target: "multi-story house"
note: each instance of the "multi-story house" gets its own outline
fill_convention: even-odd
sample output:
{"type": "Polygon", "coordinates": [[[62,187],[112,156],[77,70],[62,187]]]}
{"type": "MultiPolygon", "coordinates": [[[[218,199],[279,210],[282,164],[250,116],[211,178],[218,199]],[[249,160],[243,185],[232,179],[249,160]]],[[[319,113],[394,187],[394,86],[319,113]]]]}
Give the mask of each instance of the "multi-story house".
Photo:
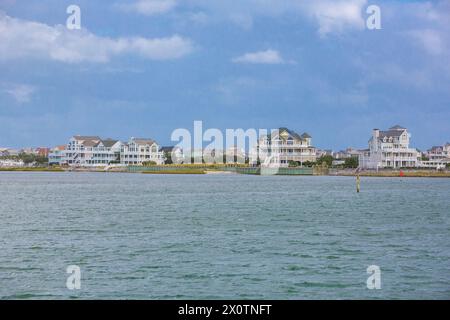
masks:
{"type": "Polygon", "coordinates": [[[368,150],[361,150],[355,149],[350,147],[345,150],[343,150],[339,151],[334,154],[334,158],[340,160],[344,160],[348,158],[354,158],[352,157],[358,158],[366,152],[368,150]]]}
{"type": "Polygon", "coordinates": [[[279,128],[278,130],[274,130],[271,134],[262,136],[258,141],[257,145],[253,147],[250,156],[250,163],[254,165],[259,162],[262,166],[287,167],[291,161],[296,162],[302,165],[305,162],[316,162],[316,148],[312,146],[312,137],[306,133],[300,135],[290,129],[284,128],[279,128]]]}
{"type": "Polygon", "coordinates": [[[434,146],[425,153],[425,156],[430,160],[441,160],[447,158],[449,155],[448,150],[446,150],[446,146],[445,145],[443,146],[434,146]]]}
{"type": "Polygon", "coordinates": [[[382,131],[378,129],[374,129],[371,139],[369,141],[369,151],[364,153],[359,156],[359,166],[362,168],[374,169],[383,168],[398,168],[417,167],[420,160],[420,153],[414,148],[409,148],[410,138],[411,136],[407,129],[397,125],[386,131],[382,131]]]}
{"type": "Polygon", "coordinates": [[[164,163],[165,159],[164,154],[160,149],[158,143],[151,139],[136,138],[132,137],[129,142],[121,146],[120,156],[120,160],[121,164],[128,165],[141,165],[146,162],[154,162],[159,165],[164,163]]]}
{"type": "Polygon", "coordinates": [[[48,161],[49,165],[60,165],[63,163],[65,155],[65,152],[66,146],[64,145],[60,146],[58,146],[54,148],[51,149],[48,155],[48,161]]]}
{"type": "Polygon", "coordinates": [[[97,136],[74,136],[69,141],[64,152],[64,155],[62,163],[74,166],[103,166],[120,161],[121,142],[117,140],[107,139],[103,140],[97,136]]]}

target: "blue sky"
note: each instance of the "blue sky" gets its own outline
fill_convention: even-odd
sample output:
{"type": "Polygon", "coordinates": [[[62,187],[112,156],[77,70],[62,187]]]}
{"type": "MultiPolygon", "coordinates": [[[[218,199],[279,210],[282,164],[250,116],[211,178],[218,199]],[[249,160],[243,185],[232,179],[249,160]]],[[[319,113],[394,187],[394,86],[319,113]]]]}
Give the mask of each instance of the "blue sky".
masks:
{"type": "Polygon", "coordinates": [[[65,143],[73,134],[96,135],[126,140],[130,137],[151,137],[163,144],[171,144],[170,135],[175,128],[192,128],[194,120],[202,120],[205,128],[274,128],[282,126],[312,134],[314,146],[326,149],[365,148],[373,128],[387,128],[398,123],[412,131],[412,146],[423,149],[450,141],[450,1],[381,1],[351,0],[347,1],[243,0],[238,2],[221,0],[134,0],[127,1],[73,0],[0,0],[0,147],[51,146],[65,143]],[[373,3],[381,8],[382,30],[367,30],[366,25],[366,8],[373,3]],[[81,30],[68,30],[65,26],[68,15],[65,10],[71,3],[81,7],[81,30]]]}

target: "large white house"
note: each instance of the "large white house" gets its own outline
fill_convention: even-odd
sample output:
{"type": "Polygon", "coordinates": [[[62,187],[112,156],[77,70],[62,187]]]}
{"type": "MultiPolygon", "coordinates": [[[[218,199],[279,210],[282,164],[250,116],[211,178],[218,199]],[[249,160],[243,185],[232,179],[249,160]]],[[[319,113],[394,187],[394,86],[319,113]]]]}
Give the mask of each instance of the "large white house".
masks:
{"type": "Polygon", "coordinates": [[[159,165],[164,163],[165,159],[164,152],[160,150],[160,146],[152,139],[136,138],[132,137],[129,142],[121,146],[120,157],[120,162],[125,165],[141,165],[146,162],[154,162],[159,165]]]}
{"type": "Polygon", "coordinates": [[[310,135],[306,133],[300,135],[290,129],[284,128],[280,128],[273,131],[271,134],[260,137],[258,144],[254,146],[250,154],[250,163],[254,165],[260,162],[262,166],[287,167],[291,161],[297,162],[301,165],[305,162],[316,162],[316,149],[312,145],[312,139],[310,135]]]}
{"type": "Polygon", "coordinates": [[[103,140],[97,136],[81,136],[77,135],[72,137],[67,145],[62,158],[62,164],[67,164],[71,166],[105,166],[112,163],[118,163],[120,160],[120,155],[122,143],[117,140],[107,139],[103,140]]]}
{"type": "Polygon", "coordinates": [[[418,167],[420,160],[420,154],[416,149],[409,146],[411,136],[407,129],[397,125],[386,131],[382,131],[378,129],[374,129],[370,140],[369,141],[369,150],[359,156],[359,167],[369,169],[388,168],[399,168],[418,167]]]}

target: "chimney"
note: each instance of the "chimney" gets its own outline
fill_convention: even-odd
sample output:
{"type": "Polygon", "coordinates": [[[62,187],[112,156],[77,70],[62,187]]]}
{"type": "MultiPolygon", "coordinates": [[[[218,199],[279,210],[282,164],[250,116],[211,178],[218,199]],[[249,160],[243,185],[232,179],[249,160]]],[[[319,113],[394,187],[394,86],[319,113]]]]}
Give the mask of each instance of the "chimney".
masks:
{"type": "Polygon", "coordinates": [[[373,129],[373,137],[376,139],[378,139],[380,130],[378,129],[373,129]]]}
{"type": "Polygon", "coordinates": [[[372,148],[373,150],[373,151],[377,151],[379,146],[378,147],[378,142],[380,131],[379,129],[373,129],[373,135],[372,144],[370,148],[372,153],[372,148]]]}

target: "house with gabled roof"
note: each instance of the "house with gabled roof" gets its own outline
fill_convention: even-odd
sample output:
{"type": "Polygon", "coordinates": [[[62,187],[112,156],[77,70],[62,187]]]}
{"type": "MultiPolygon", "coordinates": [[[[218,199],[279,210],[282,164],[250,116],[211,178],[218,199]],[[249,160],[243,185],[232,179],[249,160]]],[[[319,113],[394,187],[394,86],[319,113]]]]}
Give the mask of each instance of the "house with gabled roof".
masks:
{"type": "Polygon", "coordinates": [[[372,169],[385,168],[399,168],[418,167],[420,159],[420,154],[418,150],[409,146],[411,136],[407,129],[399,125],[396,125],[384,131],[378,129],[374,129],[371,137],[368,143],[369,145],[369,151],[359,156],[359,166],[362,168],[372,169]]]}
{"type": "Polygon", "coordinates": [[[250,155],[250,163],[255,165],[256,163],[261,162],[261,165],[281,167],[287,167],[291,161],[297,162],[301,164],[305,162],[316,162],[316,148],[312,146],[312,137],[306,132],[301,135],[290,129],[282,127],[273,131],[269,134],[260,137],[256,146],[254,146],[250,155]]]}
{"type": "Polygon", "coordinates": [[[147,162],[154,162],[159,165],[164,164],[165,159],[164,154],[160,149],[160,147],[158,143],[152,139],[142,138],[136,138],[132,137],[129,141],[121,146],[121,164],[128,165],[141,165],[147,162]]]}
{"type": "Polygon", "coordinates": [[[84,136],[76,135],[71,138],[64,151],[64,155],[62,158],[62,164],[66,164],[72,166],[106,166],[112,163],[119,162],[120,160],[120,154],[122,142],[118,140],[108,139],[102,139],[97,136],[84,136]]]}

